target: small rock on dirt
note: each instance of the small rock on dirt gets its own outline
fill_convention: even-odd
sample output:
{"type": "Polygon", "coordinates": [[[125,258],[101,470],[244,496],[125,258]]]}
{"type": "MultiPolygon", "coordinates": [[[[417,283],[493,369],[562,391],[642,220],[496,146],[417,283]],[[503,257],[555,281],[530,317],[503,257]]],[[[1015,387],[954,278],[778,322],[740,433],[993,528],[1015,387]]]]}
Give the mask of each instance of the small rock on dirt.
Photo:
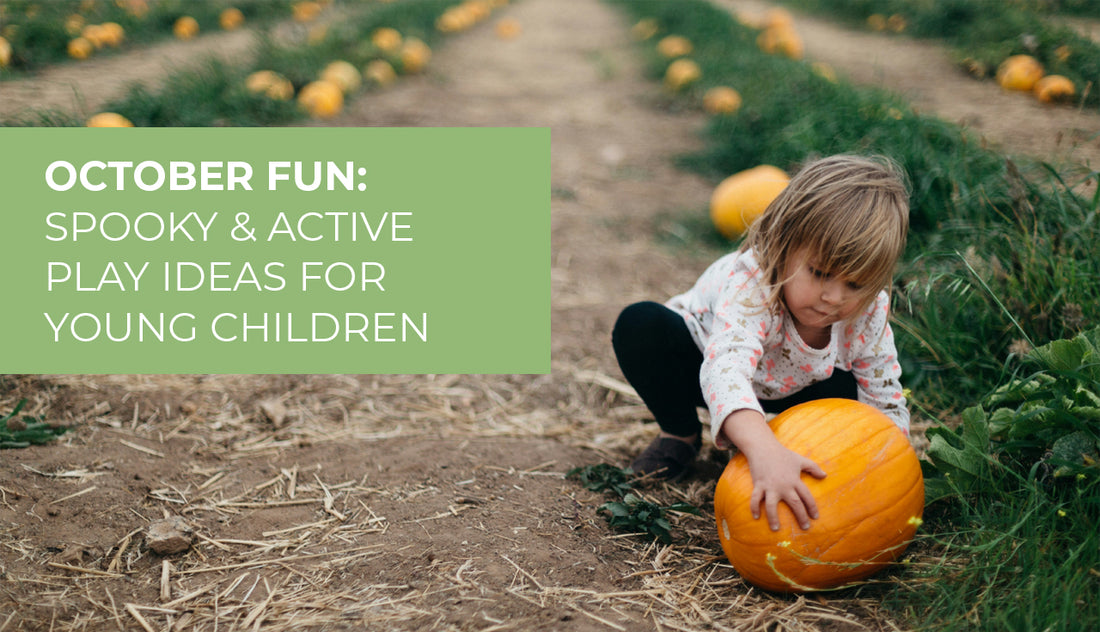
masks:
{"type": "Polygon", "coordinates": [[[185,551],[191,547],[193,528],[177,515],[160,520],[153,521],[148,527],[146,533],[147,544],[151,550],[160,555],[171,555],[185,551]]]}
{"type": "Polygon", "coordinates": [[[258,406],[261,414],[266,419],[276,428],[282,427],[286,423],[287,411],[286,406],[280,401],[276,399],[267,399],[259,402],[258,406]]]}

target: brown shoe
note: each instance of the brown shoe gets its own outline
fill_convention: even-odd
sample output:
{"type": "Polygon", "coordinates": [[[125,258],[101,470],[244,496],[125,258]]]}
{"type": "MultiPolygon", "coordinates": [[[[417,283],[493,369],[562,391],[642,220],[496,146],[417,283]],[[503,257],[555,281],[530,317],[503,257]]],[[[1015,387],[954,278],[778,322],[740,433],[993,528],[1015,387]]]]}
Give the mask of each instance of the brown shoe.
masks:
{"type": "Polygon", "coordinates": [[[651,474],[653,478],[672,481],[679,479],[689,471],[701,447],[701,438],[697,437],[693,443],[689,444],[681,440],[672,438],[659,436],[634,460],[630,467],[635,474],[642,475],[651,474]]]}

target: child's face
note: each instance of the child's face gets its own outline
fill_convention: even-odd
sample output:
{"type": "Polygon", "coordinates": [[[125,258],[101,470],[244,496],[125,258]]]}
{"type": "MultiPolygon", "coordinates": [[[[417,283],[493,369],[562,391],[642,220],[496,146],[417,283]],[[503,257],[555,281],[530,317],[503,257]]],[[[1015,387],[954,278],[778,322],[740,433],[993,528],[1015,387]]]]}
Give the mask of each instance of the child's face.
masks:
{"type": "Polygon", "coordinates": [[[823,263],[816,260],[803,250],[796,253],[791,258],[786,270],[782,291],[785,304],[796,324],[813,331],[821,331],[835,323],[851,317],[860,306],[862,295],[861,288],[847,279],[831,272],[823,263]]]}

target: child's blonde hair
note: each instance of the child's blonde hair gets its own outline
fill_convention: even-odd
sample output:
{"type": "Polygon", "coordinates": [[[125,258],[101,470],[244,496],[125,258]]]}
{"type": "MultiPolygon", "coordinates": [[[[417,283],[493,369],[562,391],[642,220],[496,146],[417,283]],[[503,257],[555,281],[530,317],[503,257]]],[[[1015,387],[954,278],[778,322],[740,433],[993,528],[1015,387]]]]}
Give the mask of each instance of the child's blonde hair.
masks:
{"type": "Polygon", "coordinates": [[[902,170],[890,159],[880,156],[835,155],[814,161],[804,166],[750,228],[741,250],[752,249],[761,268],[762,278],[768,287],[767,308],[777,312],[782,303],[782,284],[788,262],[795,254],[804,251],[825,272],[842,277],[860,287],[861,299],[859,313],[869,307],[879,292],[891,284],[896,262],[903,252],[908,228],[908,189],[902,170]]]}

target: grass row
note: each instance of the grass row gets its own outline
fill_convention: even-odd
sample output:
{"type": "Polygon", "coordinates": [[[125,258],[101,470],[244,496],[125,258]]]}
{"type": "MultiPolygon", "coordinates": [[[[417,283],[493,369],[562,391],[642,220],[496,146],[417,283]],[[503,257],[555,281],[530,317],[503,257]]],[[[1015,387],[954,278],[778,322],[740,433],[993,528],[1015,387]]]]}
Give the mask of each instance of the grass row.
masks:
{"type": "Polygon", "coordinates": [[[106,52],[127,50],[174,36],[173,28],[179,18],[189,16],[196,20],[200,34],[221,31],[220,16],[225,9],[232,7],[239,10],[247,26],[266,25],[295,17],[305,18],[310,12],[296,14],[295,8],[305,4],[299,0],[4,0],[0,5],[0,34],[11,46],[11,58],[7,64],[0,64],[0,79],[24,75],[61,62],[75,62],[69,54],[69,45],[72,40],[88,33],[85,29],[106,23],[112,23],[122,27],[124,41],[103,46],[106,52]]]}
{"type": "MultiPolygon", "coordinates": [[[[1062,414],[1070,423],[1046,427],[1034,411],[1015,404],[992,418],[983,413],[997,387],[1036,367],[1036,347],[1083,332],[1100,317],[1100,263],[1091,253],[1099,236],[1100,196],[1073,192],[1085,180],[1096,186],[1097,172],[1060,173],[1044,163],[993,153],[968,131],[913,110],[895,94],[823,78],[809,63],[762,54],[756,47],[757,32],[705,1],[610,0],[636,19],[655,18],[660,30],[644,48],[653,78],[661,77],[669,63],[651,44],[667,33],[685,36],[695,45],[691,57],[701,68],[701,79],[679,95],[693,104],[713,85],[731,85],[743,95],[743,107],[733,115],[713,116],[705,132],[705,149],[683,159],[684,164],[716,179],[759,164],[772,164],[790,171],[811,157],[843,152],[886,154],[903,166],[912,184],[912,231],[898,278],[895,327],[907,383],[926,418],[950,419],[965,409],[969,432],[942,428],[929,451],[938,455],[928,474],[943,476],[949,463],[959,463],[955,477],[975,460],[995,452],[1007,465],[990,466],[978,484],[965,488],[939,485],[941,501],[932,504],[912,572],[916,579],[878,596],[917,627],[936,629],[1049,630],[1100,628],[1097,592],[1100,558],[1095,527],[1100,496],[1097,467],[1082,470],[1068,481],[1042,477],[1059,446],[1083,463],[1094,462],[1100,421],[1062,414]],[[1038,428],[1024,441],[1004,427],[1038,428]]],[[[698,243],[716,243],[715,232],[702,212],[666,232],[696,234],[698,243]]],[[[1080,366],[1059,372],[1058,382],[1100,362],[1099,353],[1076,356],[1080,366]]],[[[1069,390],[1092,393],[1100,402],[1100,381],[1087,376],[1069,390]]]]}
{"type": "MultiPolygon", "coordinates": [[[[242,64],[229,63],[212,57],[194,69],[171,72],[158,90],[142,84],[133,85],[124,96],[105,105],[100,109],[122,115],[136,126],[181,127],[281,125],[304,118],[305,114],[293,100],[280,100],[249,92],[245,85],[247,76],[258,69],[275,71],[290,80],[296,92],[319,76],[326,65],[335,60],[344,60],[361,69],[371,59],[389,59],[397,73],[403,72],[400,58],[393,53],[381,50],[369,40],[372,32],[383,27],[395,29],[406,38],[417,38],[430,46],[444,36],[437,27],[437,20],[444,11],[458,4],[455,0],[403,0],[402,2],[370,3],[359,12],[329,26],[321,38],[303,30],[291,42],[263,36],[250,62],[242,64]]],[[[12,126],[79,126],[84,124],[85,115],[45,110],[38,110],[0,124],[12,126]]],[[[365,82],[362,91],[379,89],[365,82]]]]}
{"type": "Polygon", "coordinates": [[[788,4],[805,10],[838,18],[857,28],[870,28],[869,24],[882,24],[873,17],[898,16],[905,32],[916,37],[936,39],[944,42],[952,49],[959,66],[977,77],[992,77],[1002,61],[1012,55],[1027,54],[1039,59],[1048,74],[1062,75],[1073,81],[1085,104],[1094,106],[1100,103],[1100,45],[1066,25],[1063,20],[1054,18],[1054,10],[1071,9],[1077,14],[1100,18],[1100,3],[1095,0],[1056,3],[1049,1],[1020,0],[1008,1],[938,0],[915,2],[904,0],[783,0],[788,4]]]}

